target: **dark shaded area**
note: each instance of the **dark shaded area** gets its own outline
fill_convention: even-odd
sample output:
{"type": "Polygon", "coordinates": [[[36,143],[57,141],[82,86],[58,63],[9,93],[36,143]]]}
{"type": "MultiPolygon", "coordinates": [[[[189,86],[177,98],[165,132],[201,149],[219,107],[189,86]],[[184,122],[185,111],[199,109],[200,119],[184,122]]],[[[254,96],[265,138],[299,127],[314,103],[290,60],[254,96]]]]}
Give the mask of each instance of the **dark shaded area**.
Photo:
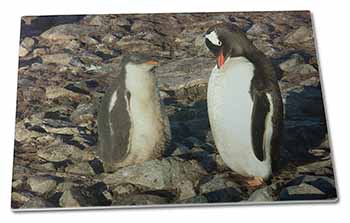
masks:
{"type": "Polygon", "coordinates": [[[238,202],[242,200],[242,199],[239,192],[234,188],[232,187],[228,187],[230,188],[227,188],[211,192],[210,192],[204,195],[207,197],[209,203],[213,203],[228,202],[238,202]]]}
{"type": "Polygon", "coordinates": [[[282,148],[286,150],[289,156],[281,158],[291,161],[303,162],[312,160],[313,156],[307,151],[311,148],[321,144],[327,134],[327,129],[322,97],[322,94],[320,86],[316,87],[310,86],[304,86],[301,91],[297,91],[289,92],[285,102],[285,115],[282,148]]]}
{"type": "Polygon", "coordinates": [[[32,20],[30,25],[25,23],[22,19],[21,22],[21,30],[20,37],[21,41],[24,37],[28,37],[37,36],[51,27],[63,24],[74,23],[75,23],[81,20],[86,15],[68,15],[62,16],[57,15],[53,16],[41,16],[36,18],[32,20]]]}

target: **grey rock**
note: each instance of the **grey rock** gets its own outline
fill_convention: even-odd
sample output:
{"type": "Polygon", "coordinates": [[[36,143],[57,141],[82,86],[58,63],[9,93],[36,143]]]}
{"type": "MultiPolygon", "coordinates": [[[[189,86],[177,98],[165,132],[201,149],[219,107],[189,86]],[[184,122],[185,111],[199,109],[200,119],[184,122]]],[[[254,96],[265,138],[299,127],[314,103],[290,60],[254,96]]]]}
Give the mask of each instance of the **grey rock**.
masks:
{"type": "Polygon", "coordinates": [[[297,65],[288,70],[288,72],[293,73],[295,73],[303,75],[312,73],[316,73],[318,72],[312,65],[308,64],[301,64],[297,65]]]}
{"type": "Polygon", "coordinates": [[[112,25],[123,26],[130,26],[131,24],[129,20],[128,20],[124,17],[117,17],[119,18],[112,19],[111,22],[112,25]]]}
{"type": "Polygon", "coordinates": [[[25,37],[22,41],[20,45],[29,51],[31,51],[32,50],[35,43],[34,39],[33,39],[29,37],[25,37]]]}
{"type": "Polygon", "coordinates": [[[61,40],[65,41],[74,39],[78,39],[81,36],[87,35],[95,30],[94,28],[77,24],[62,24],[64,25],[59,25],[51,28],[40,35],[42,38],[53,41],[61,40]]]}
{"type": "Polygon", "coordinates": [[[79,188],[72,187],[72,188],[65,190],[59,200],[59,203],[60,207],[79,207],[86,206],[87,204],[87,202],[79,190],[79,188]]]}
{"type": "Polygon", "coordinates": [[[126,196],[121,196],[114,200],[112,204],[113,205],[149,205],[166,204],[168,203],[167,199],[156,195],[144,194],[134,194],[126,196]]]}
{"type": "Polygon", "coordinates": [[[56,171],[56,169],[53,163],[48,162],[48,163],[39,164],[37,163],[33,163],[29,166],[33,169],[45,172],[50,171],[48,172],[52,172],[56,171]]]}
{"type": "Polygon", "coordinates": [[[267,187],[261,188],[256,190],[249,196],[248,201],[253,202],[265,202],[274,201],[273,190],[270,186],[265,186],[267,187]]]}
{"type": "Polygon", "coordinates": [[[25,128],[24,122],[20,122],[16,124],[16,128],[15,137],[16,141],[21,142],[28,142],[32,140],[34,138],[38,138],[36,137],[42,136],[42,134],[38,132],[34,131],[31,131],[25,128]]]}
{"type": "Polygon", "coordinates": [[[249,29],[246,33],[249,35],[252,35],[257,36],[261,34],[270,34],[273,29],[274,28],[270,25],[268,25],[264,23],[257,23],[250,27],[249,29]]]}
{"type": "Polygon", "coordinates": [[[42,198],[38,197],[33,197],[23,205],[19,208],[23,209],[27,209],[46,208],[51,208],[55,206],[51,203],[47,201],[42,198]]]}
{"type": "Polygon", "coordinates": [[[28,56],[29,50],[24,47],[20,45],[19,48],[19,57],[25,57],[27,54],[28,56]]]}
{"type": "Polygon", "coordinates": [[[208,49],[205,44],[205,37],[204,39],[203,34],[201,34],[196,36],[193,42],[194,42],[194,46],[197,51],[197,55],[200,56],[211,56],[211,52],[208,49]]]}
{"type": "Polygon", "coordinates": [[[90,165],[89,163],[85,162],[80,162],[82,163],[78,163],[70,165],[65,168],[65,172],[67,173],[80,175],[85,176],[91,176],[95,175],[95,173],[93,169],[90,165]]]}
{"type": "Polygon", "coordinates": [[[71,114],[70,118],[73,123],[82,125],[80,126],[85,126],[90,124],[94,121],[95,117],[94,118],[94,113],[96,113],[96,106],[95,106],[92,104],[79,104],[75,111],[71,114]]]}
{"type": "Polygon", "coordinates": [[[15,192],[12,192],[11,195],[11,201],[14,202],[18,203],[23,204],[29,201],[31,198],[28,194],[15,192]]]}
{"type": "Polygon", "coordinates": [[[304,61],[303,57],[298,54],[293,54],[289,59],[285,61],[280,64],[279,65],[280,69],[284,71],[289,72],[296,66],[301,64],[305,62],[304,61]]]}
{"type": "Polygon", "coordinates": [[[88,24],[94,26],[102,26],[104,22],[104,20],[102,16],[96,15],[98,16],[91,16],[90,20],[88,24]]]}
{"type": "Polygon", "coordinates": [[[278,55],[279,49],[277,48],[272,44],[267,41],[262,40],[260,39],[256,39],[258,40],[254,40],[253,43],[256,47],[266,55],[270,57],[276,57],[274,56],[278,55]]]}
{"type": "Polygon", "coordinates": [[[173,156],[182,155],[188,153],[190,153],[191,152],[190,148],[189,148],[186,146],[179,143],[175,143],[176,147],[172,154],[173,156]]]}
{"type": "Polygon", "coordinates": [[[13,189],[17,189],[21,188],[24,184],[24,181],[21,179],[16,179],[18,180],[14,180],[12,183],[12,187],[13,189]]]}
{"type": "Polygon", "coordinates": [[[116,36],[115,36],[111,34],[109,34],[105,35],[102,39],[102,43],[103,42],[107,44],[111,44],[116,43],[117,39],[116,36]]]}
{"type": "Polygon", "coordinates": [[[34,49],[32,54],[33,54],[34,57],[40,57],[48,53],[48,50],[45,48],[37,48],[35,49],[34,49]]]}
{"type": "Polygon", "coordinates": [[[307,175],[303,175],[296,178],[287,184],[287,187],[283,189],[280,193],[280,200],[306,200],[311,199],[309,200],[328,199],[334,199],[337,197],[334,180],[328,177],[307,175]]]}
{"type": "Polygon", "coordinates": [[[46,88],[46,97],[49,99],[54,99],[62,97],[67,98],[74,100],[77,100],[82,101],[83,99],[83,97],[89,97],[86,95],[82,95],[66,89],[64,88],[52,86],[50,86],[46,88]]]}
{"type": "Polygon", "coordinates": [[[58,141],[53,142],[49,147],[45,148],[39,149],[37,153],[38,157],[39,157],[45,160],[53,162],[61,162],[66,160],[69,159],[81,161],[86,161],[91,160],[93,159],[93,155],[91,152],[79,149],[78,147],[72,145],[64,144],[65,143],[58,141]]]}
{"type": "Polygon", "coordinates": [[[21,178],[31,175],[32,170],[27,167],[20,165],[15,164],[13,168],[13,180],[23,179],[21,178]]]}
{"type": "Polygon", "coordinates": [[[136,186],[128,183],[124,184],[120,184],[114,187],[113,191],[112,192],[114,196],[124,195],[126,194],[130,194],[135,192],[139,189],[136,186]]]}
{"type": "Polygon", "coordinates": [[[48,193],[52,191],[56,188],[57,185],[55,180],[51,178],[38,176],[34,176],[36,177],[32,177],[28,178],[27,183],[32,191],[37,193],[40,194],[44,194],[48,193]]]}
{"type": "Polygon", "coordinates": [[[286,35],[284,40],[286,43],[293,44],[298,44],[303,43],[309,41],[313,39],[313,36],[312,29],[309,28],[304,26],[302,26],[297,29],[293,31],[286,35]]]}
{"type": "Polygon", "coordinates": [[[138,165],[130,166],[121,169],[111,174],[106,174],[103,178],[103,182],[109,185],[116,185],[128,183],[145,187],[153,189],[161,190],[168,189],[175,189],[179,186],[175,182],[182,182],[187,180],[194,183],[207,173],[196,161],[187,161],[173,157],[175,158],[168,158],[160,160],[152,160],[138,165]]]}
{"type": "Polygon", "coordinates": [[[211,71],[215,65],[215,58],[195,57],[190,58],[185,58],[170,62],[162,64],[162,66],[157,67],[155,71],[156,76],[161,87],[162,86],[167,86],[171,89],[178,89],[181,85],[184,86],[192,81],[198,81],[199,79],[208,81],[211,71]]]}
{"type": "Polygon", "coordinates": [[[178,199],[180,200],[184,200],[192,197],[196,195],[196,194],[193,183],[189,180],[184,180],[184,181],[177,183],[178,193],[178,199]]]}
{"type": "Polygon", "coordinates": [[[202,194],[227,188],[234,188],[239,192],[241,192],[239,185],[231,179],[226,175],[224,174],[219,174],[221,175],[217,175],[213,176],[213,178],[204,183],[200,185],[199,190],[200,193],[202,194]]]}
{"type": "Polygon", "coordinates": [[[300,166],[297,167],[297,171],[301,174],[310,174],[323,175],[327,176],[328,175],[333,175],[333,172],[332,163],[330,159],[328,160],[320,161],[304,165],[300,166]]]}
{"type": "Polygon", "coordinates": [[[283,189],[280,193],[280,200],[284,201],[287,200],[313,200],[324,199],[326,198],[326,194],[317,188],[309,184],[303,183],[298,185],[288,187],[283,189]]]}
{"type": "Polygon", "coordinates": [[[44,64],[54,64],[65,65],[69,65],[73,57],[72,56],[72,55],[65,53],[59,53],[55,54],[52,54],[42,55],[41,58],[44,64]]]}

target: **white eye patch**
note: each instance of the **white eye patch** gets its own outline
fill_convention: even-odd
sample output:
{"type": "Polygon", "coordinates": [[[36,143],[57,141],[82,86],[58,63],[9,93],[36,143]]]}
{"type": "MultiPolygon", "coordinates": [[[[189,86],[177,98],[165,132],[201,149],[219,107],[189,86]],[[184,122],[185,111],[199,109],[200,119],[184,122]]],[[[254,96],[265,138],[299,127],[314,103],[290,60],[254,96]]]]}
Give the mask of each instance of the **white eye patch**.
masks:
{"type": "Polygon", "coordinates": [[[221,46],[222,44],[222,42],[218,39],[218,35],[217,34],[215,31],[214,31],[210,32],[211,33],[205,35],[206,40],[207,39],[213,44],[217,46],[221,46]]]}

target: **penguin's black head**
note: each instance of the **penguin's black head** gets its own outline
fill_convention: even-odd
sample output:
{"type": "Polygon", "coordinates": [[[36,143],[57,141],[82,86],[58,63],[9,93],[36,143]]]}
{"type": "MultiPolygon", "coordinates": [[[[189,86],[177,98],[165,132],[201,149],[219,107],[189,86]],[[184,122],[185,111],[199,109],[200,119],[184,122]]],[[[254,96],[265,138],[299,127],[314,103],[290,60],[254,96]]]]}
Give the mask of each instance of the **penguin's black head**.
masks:
{"type": "Polygon", "coordinates": [[[141,69],[150,70],[160,63],[153,57],[143,54],[129,54],[125,56],[124,57],[122,62],[124,65],[128,65],[128,64],[141,68],[141,69]]]}
{"type": "Polygon", "coordinates": [[[248,51],[252,44],[249,41],[243,32],[236,26],[232,24],[222,23],[210,27],[204,35],[206,45],[211,52],[216,56],[217,67],[220,69],[224,64],[226,59],[229,57],[235,57],[244,55],[248,51]]]}

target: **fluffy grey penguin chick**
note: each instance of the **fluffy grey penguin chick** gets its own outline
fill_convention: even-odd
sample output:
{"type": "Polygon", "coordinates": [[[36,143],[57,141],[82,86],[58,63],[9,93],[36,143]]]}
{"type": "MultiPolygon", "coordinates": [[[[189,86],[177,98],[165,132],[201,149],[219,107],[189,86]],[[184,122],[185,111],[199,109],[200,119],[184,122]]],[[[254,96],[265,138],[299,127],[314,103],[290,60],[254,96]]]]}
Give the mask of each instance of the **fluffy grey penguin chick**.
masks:
{"type": "Polygon", "coordinates": [[[155,78],[152,70],[159,63],[147,56],[132,54],[124,57],[121,64],[122,69],[117,78],[111,85],[105,94],[98,112],[97,122],[98,126],[98,155],[105,163],[105,169],[113,169],[134,164],[161,157],[171,138],[170,126],[168,118],[163,110],[163,106],[155,78]]]}

